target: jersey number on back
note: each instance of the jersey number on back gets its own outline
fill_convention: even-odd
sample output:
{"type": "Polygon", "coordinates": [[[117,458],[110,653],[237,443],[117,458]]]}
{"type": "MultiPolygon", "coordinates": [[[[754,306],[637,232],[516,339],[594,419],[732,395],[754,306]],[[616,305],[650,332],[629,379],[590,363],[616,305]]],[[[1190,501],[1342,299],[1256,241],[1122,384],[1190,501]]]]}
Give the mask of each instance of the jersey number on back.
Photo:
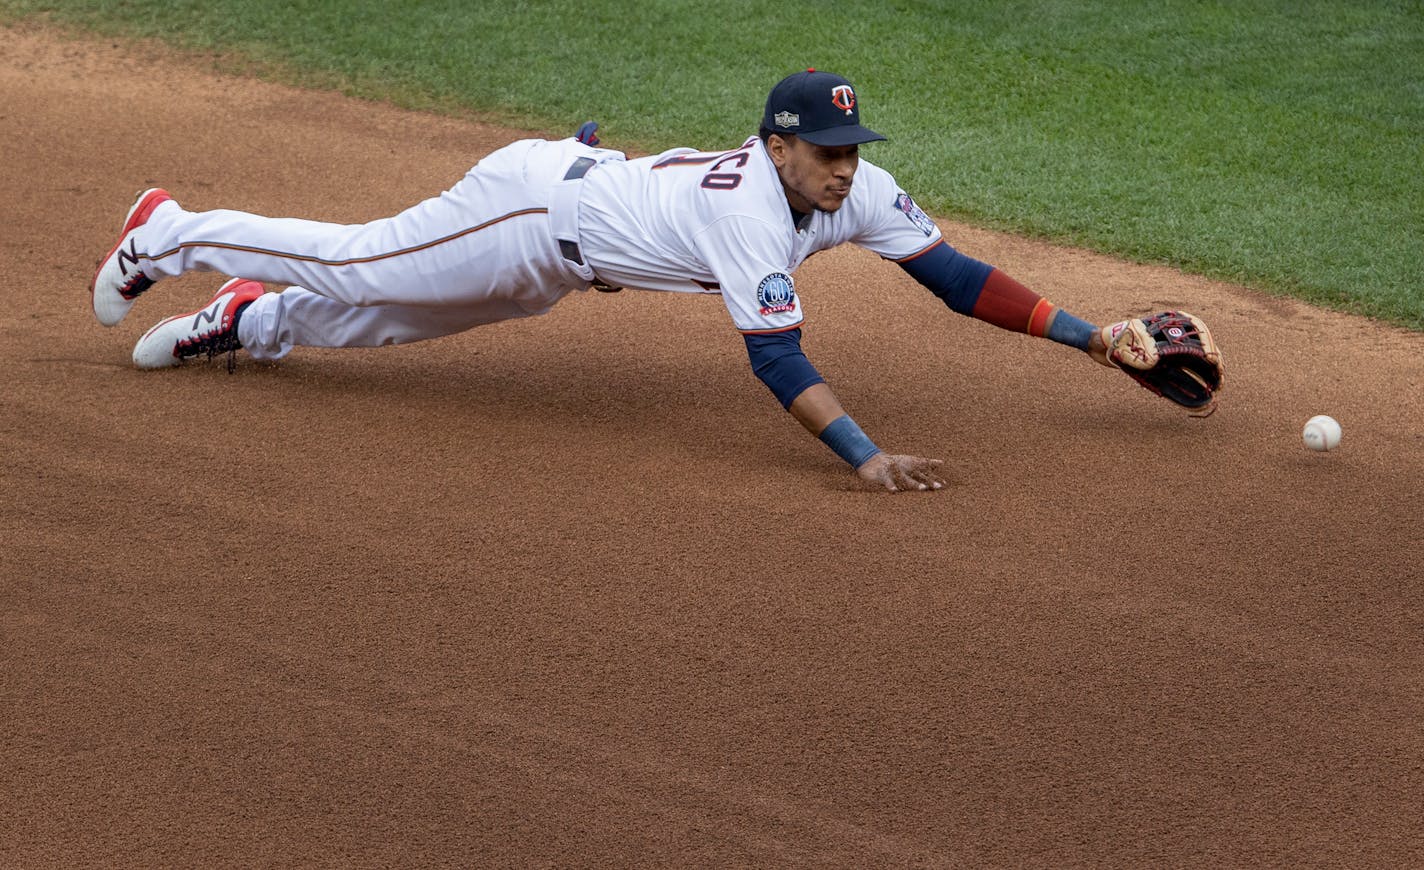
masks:
{"type": "Polygon", "coordinates": [[[701,182],[701,187],[711,190],[732,190],[738,187],[742,180],[742,173],[719,170],[725,165],[730,164],[739,169],[745,166],[749,159],[749,153],[740,149],[733,152],[708,155],[700,154],[693,156],[675,156],[657,164],[654,168],[658,169],[678,165],[698,165],[712,163],[701,182]]]}

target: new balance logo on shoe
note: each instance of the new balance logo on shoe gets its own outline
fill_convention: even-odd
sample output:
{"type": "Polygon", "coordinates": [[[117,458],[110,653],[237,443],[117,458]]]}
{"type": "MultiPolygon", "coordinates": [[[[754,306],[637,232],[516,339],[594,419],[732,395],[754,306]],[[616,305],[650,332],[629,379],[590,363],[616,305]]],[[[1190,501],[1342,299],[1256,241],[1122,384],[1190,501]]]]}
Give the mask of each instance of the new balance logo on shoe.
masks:
{"type": "Polygon", "coordinates": [[[138,267],[138,257],[135,239],[130,238],[128,248],[120,247],[116,253],[117,257],[116,262],[120,271],[124,277],[123,282],[118,288],[118,293],[123,299],[131,302],[152,286],[154,282],[138,267]],[[129,266],[133,266],[131,275],[129,266]]]}
{"type": "Polygon", "coordinates": [[[214,305],[207,309],[202,310],[198,312],[194,320],[192,328],[195,331],[200,331],[204,321],[210,324],[216,323],[218,319],[219,313],[223,307],[222,305],[214,305]]]}
{"type": "Polygon", "coordinates": [[[121,274],[128,275],[130,265],[137,268],[138,264],[138,256],[136,248],[136,239],[132,237],[129,240],[129,245],[127,250],[120,248],[118,252],[118,264],[121,274]]]}

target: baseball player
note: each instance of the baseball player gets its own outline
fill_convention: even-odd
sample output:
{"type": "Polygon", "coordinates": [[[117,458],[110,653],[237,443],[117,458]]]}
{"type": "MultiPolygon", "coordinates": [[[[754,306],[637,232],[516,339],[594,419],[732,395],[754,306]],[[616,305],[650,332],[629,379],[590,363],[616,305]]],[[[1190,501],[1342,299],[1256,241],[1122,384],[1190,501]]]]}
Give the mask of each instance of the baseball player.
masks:
{"type": "Polygon", "coordinates": [[[941,460],[883,452],[853,421],[801,349],[802,306],[792,274],[809,255],[847,242],[860,245],[899,265],[957,312],[1079,349],[1102,364],[1120,364],[1108,342],[1121,335],[1147,342],[1140,329],[1101,328],[1066,313],[1002,272],[957,251],[888,172],[860,158],[859,145],[885,138],[861,124],[859,99],[850,81],[830,73],[808,69],[779,81],[768,96],[759,134],[730,150],[710,152],[681,148],[637,160],[598,146],[593,124],[567,140],[520,140],[485,157],[450,189],[393,217],[355,226],[265,217],[234,211],[187,212],[163,189],[145,191],[130,210],[116,245],[100,263],[91,286],[94,314],[106,327],[118,323],[152,282],[198,269],[233,276],[203,309],[162,320],[139,339],[132,356],[139,368],[167,367],[191,357],[245,350],[255,359],[278,360],[297,346],[368,347],[425,340],[506,319],[542,314],[572,291],[622,288],[720,294],[745,344],[753,370],[794,418],[847,462],[861,479],[891,491],[941,488],[941,460]],[[270,294],[260,281],[288,286],[270,294]]]}

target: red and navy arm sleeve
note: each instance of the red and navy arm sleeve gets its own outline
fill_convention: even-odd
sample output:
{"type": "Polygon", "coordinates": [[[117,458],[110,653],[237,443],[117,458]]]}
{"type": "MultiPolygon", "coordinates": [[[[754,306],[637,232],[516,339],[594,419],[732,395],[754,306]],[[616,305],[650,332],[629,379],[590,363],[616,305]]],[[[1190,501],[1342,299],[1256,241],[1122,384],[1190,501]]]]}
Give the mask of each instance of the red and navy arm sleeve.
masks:
{"type": "Polygon", "coordinates": [[[959,252],[943,241],[923,252],[898,263],[904,270],[946,303],[952,310],[1015,332],[1025,333],[1086,350],[1096,327],[1059,309],[1050,302],[998,269],[959,252]]]}

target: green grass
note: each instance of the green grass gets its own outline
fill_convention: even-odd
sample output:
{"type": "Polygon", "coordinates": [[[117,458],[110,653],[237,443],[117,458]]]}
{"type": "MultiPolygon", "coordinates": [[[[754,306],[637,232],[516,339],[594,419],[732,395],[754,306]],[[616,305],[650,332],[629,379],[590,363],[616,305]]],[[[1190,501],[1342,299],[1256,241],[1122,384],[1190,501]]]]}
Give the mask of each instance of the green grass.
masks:
{"type": "Polygon", "coordinates": [[[1208,0],[995,2],[728,0],[719,4],[620,0],[491,0],[287,0],[0,0],[0,20],[34,16],[86,30],[162,38],[191,49],[223,51],[230,62],[290,81],[441,111],[474,112],[562,133],[590,116],[602,122],[609,144],[643,151],[681,144],[719,148],[754,130],[767,88],[785,73],[809,65],[841,72],[856,82],[866,122],[892,139],[865,149],[932,212],[1222,278],[1424,330],[1424,30],[1422,0],[1208,0]]]}

